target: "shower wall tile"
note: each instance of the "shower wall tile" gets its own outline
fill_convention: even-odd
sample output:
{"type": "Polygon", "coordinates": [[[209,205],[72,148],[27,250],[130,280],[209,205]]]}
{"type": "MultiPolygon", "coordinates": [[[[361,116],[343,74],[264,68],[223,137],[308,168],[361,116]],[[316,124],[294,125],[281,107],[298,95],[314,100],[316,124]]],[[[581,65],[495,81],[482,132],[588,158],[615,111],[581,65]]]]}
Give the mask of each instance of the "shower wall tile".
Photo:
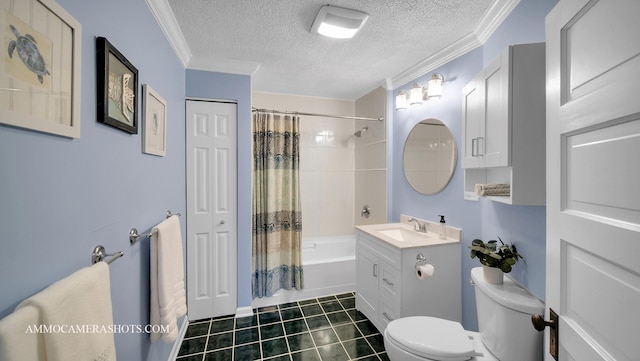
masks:
{"type": "Polygon", "coordinates": [[[356,170],[375,169],[386,169],[386,150],[387,142],[383,141],[378,141],[380,142],[371,143],[361,146],[356,147],[355,152],[355,158],[356,170]]]}
{"type": "MultiPolygon", "coordinates": [[[[302,197],[303,237],[312,237],[332,235],[344,235],[354,233],[353,211],[354,207],[354,185],[355,141],[353,120],[318,117],[301,116],[300,125],[300,181],[302,197]]],[[[355,115],[355,106],[353,101],[266,93],[253,93],[253,106],[259,108],[295,111],[313,113],[345,115],[355,115]]]]}
{"type": "Polygon", "coordinates": [[[355,175],[355,184],[356,190],[354,219],[356,225],[387,223],[386,200],[386,169],[379,170],[356,170],[355,175]],[[370,207],[370,214],[369,218],[361,217],[361,211],[364,204],[370,207]]]}
{"type": "Polygon", "coordinates": [[[301,179],[303,218],[303,237],[309,237],[352,234],[354,230],[353,210],[354,206],[354,180],[353,171],[306,171],[301,173],[301,179]]]}
{"type": "MultiPolygon", "coordinates": [[[[356,125],[356,130],[366,126],[369,129],[360,136],[355,138],[355,200],[353,217],[356,225],[385,223],[388,221],[387,210],[387,122],[357,120],[356,125]],[[362,208],[366,205],[370,208],[370,214],[368,218],[361,217],[362,208]]],[[[356,116],[376,118],[381,116],[386,117],[387,111],[387,91],[381,87],[356,100],[356,116]]]]}
{"type": "MultiPolygon", "coordinates": [[[[338,119],[333,118],[301,116],[300,126],[301,142],[300,178],[302,197],[303,237],[354,234],[354,224],[383,223],[387,221],[386,189],[387,147],[386,122],[338,119]],[[367,219],[359,217],[363,204],[368,204],[372,210],[372,216],[367,219]],[[354,132],[367,126],[367,131],[362,132],[360,137],[355,137],[354,132]]],[[[327,114],[350,115],[375,118],[386,115],[386,90],[379,88],[354,101],[265,93],[253,93],[252,106],[260,108],[327,114]]]]}
{"type": "Polygon", "coordinates": [[[354,152],[353,148],[330,148],[308,147],[303,146],[301,148],[300,171],[319,171],[323,170],[332,171],[353,171],[354,167],[354,152]]]}

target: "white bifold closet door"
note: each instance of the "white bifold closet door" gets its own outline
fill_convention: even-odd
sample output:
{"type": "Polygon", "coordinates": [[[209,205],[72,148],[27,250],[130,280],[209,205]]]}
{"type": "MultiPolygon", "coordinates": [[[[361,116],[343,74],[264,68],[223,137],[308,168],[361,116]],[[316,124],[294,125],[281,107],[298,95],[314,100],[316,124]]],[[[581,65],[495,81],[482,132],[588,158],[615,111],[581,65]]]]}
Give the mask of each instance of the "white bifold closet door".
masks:
{"type": "Polygon", "coordinates": [[[230,314],[235,314],[237,305],[237,105],[233,103],[187,100],[186,105],[186,153],[187,175],[187,289],[188,317],[190,321],[230,314]]]}

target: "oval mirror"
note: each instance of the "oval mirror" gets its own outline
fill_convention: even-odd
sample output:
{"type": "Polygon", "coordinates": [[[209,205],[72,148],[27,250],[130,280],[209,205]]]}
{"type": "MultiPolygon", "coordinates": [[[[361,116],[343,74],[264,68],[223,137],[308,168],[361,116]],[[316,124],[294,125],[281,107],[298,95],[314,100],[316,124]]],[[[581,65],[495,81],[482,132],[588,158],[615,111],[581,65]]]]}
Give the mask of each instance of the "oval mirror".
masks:
{"type": "Polygon", "coordinates": [[[431,118],[417,123],[408,135],[404,148],[403,162],[405,175],[411,186],[417,191],[424,194],[435,194],[443,190],[449,182],[455,169],[457,156],[455,140],[449,128],[439,120],[431,118]]]}

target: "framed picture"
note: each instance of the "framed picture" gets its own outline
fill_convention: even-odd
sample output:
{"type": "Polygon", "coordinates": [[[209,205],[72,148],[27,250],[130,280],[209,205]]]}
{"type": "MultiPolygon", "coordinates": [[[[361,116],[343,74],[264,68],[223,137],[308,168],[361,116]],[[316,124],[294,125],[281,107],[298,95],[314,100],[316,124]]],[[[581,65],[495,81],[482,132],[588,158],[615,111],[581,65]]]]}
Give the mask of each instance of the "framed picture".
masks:
{"type": "Polygon", "coordinates": [[[138,92],[138,71],[105,37],[97,37],[96,41],[97,73],[97,120],[102,123],[107,124],[131,134],[138,134],[138,110],[137,106],[138,92]]]}
{"type": "Polygon", "coordinates": [[[144,118],[143,133],[143,152],[149,154],[164,156],[166,155],[166,131],[167,105],[165,100],[146,83],[143,87],[144,118]]]}
{"type": "Polygon", "coordinates": [[[81,70],[81,26],[75,19],[53,0],[0,0],[0,26],[2,51],[0,57],[0,124],[2,124],[74,138],[80,138],[81,70]]]}

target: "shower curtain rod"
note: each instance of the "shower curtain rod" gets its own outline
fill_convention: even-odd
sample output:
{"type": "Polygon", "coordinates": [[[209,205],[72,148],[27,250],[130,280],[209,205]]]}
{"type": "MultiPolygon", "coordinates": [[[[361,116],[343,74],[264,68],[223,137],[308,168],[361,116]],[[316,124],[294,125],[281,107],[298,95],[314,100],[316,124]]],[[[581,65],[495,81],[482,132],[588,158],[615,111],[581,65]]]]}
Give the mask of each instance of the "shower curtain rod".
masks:
{"type": "Polygon", "coordinates": [[[257,112],[257,111],[276,114],[285,114],[302,115],[309,116],[326,117],[342,119],[362,120],[377,121],[383,121],[385,117],[371,118],[367,117],[345,116],[334,115],[314,113],[309,113],[293,111],[285,111],[264,109],[260,109],[252,107],[252,112],[257,112]]]}

